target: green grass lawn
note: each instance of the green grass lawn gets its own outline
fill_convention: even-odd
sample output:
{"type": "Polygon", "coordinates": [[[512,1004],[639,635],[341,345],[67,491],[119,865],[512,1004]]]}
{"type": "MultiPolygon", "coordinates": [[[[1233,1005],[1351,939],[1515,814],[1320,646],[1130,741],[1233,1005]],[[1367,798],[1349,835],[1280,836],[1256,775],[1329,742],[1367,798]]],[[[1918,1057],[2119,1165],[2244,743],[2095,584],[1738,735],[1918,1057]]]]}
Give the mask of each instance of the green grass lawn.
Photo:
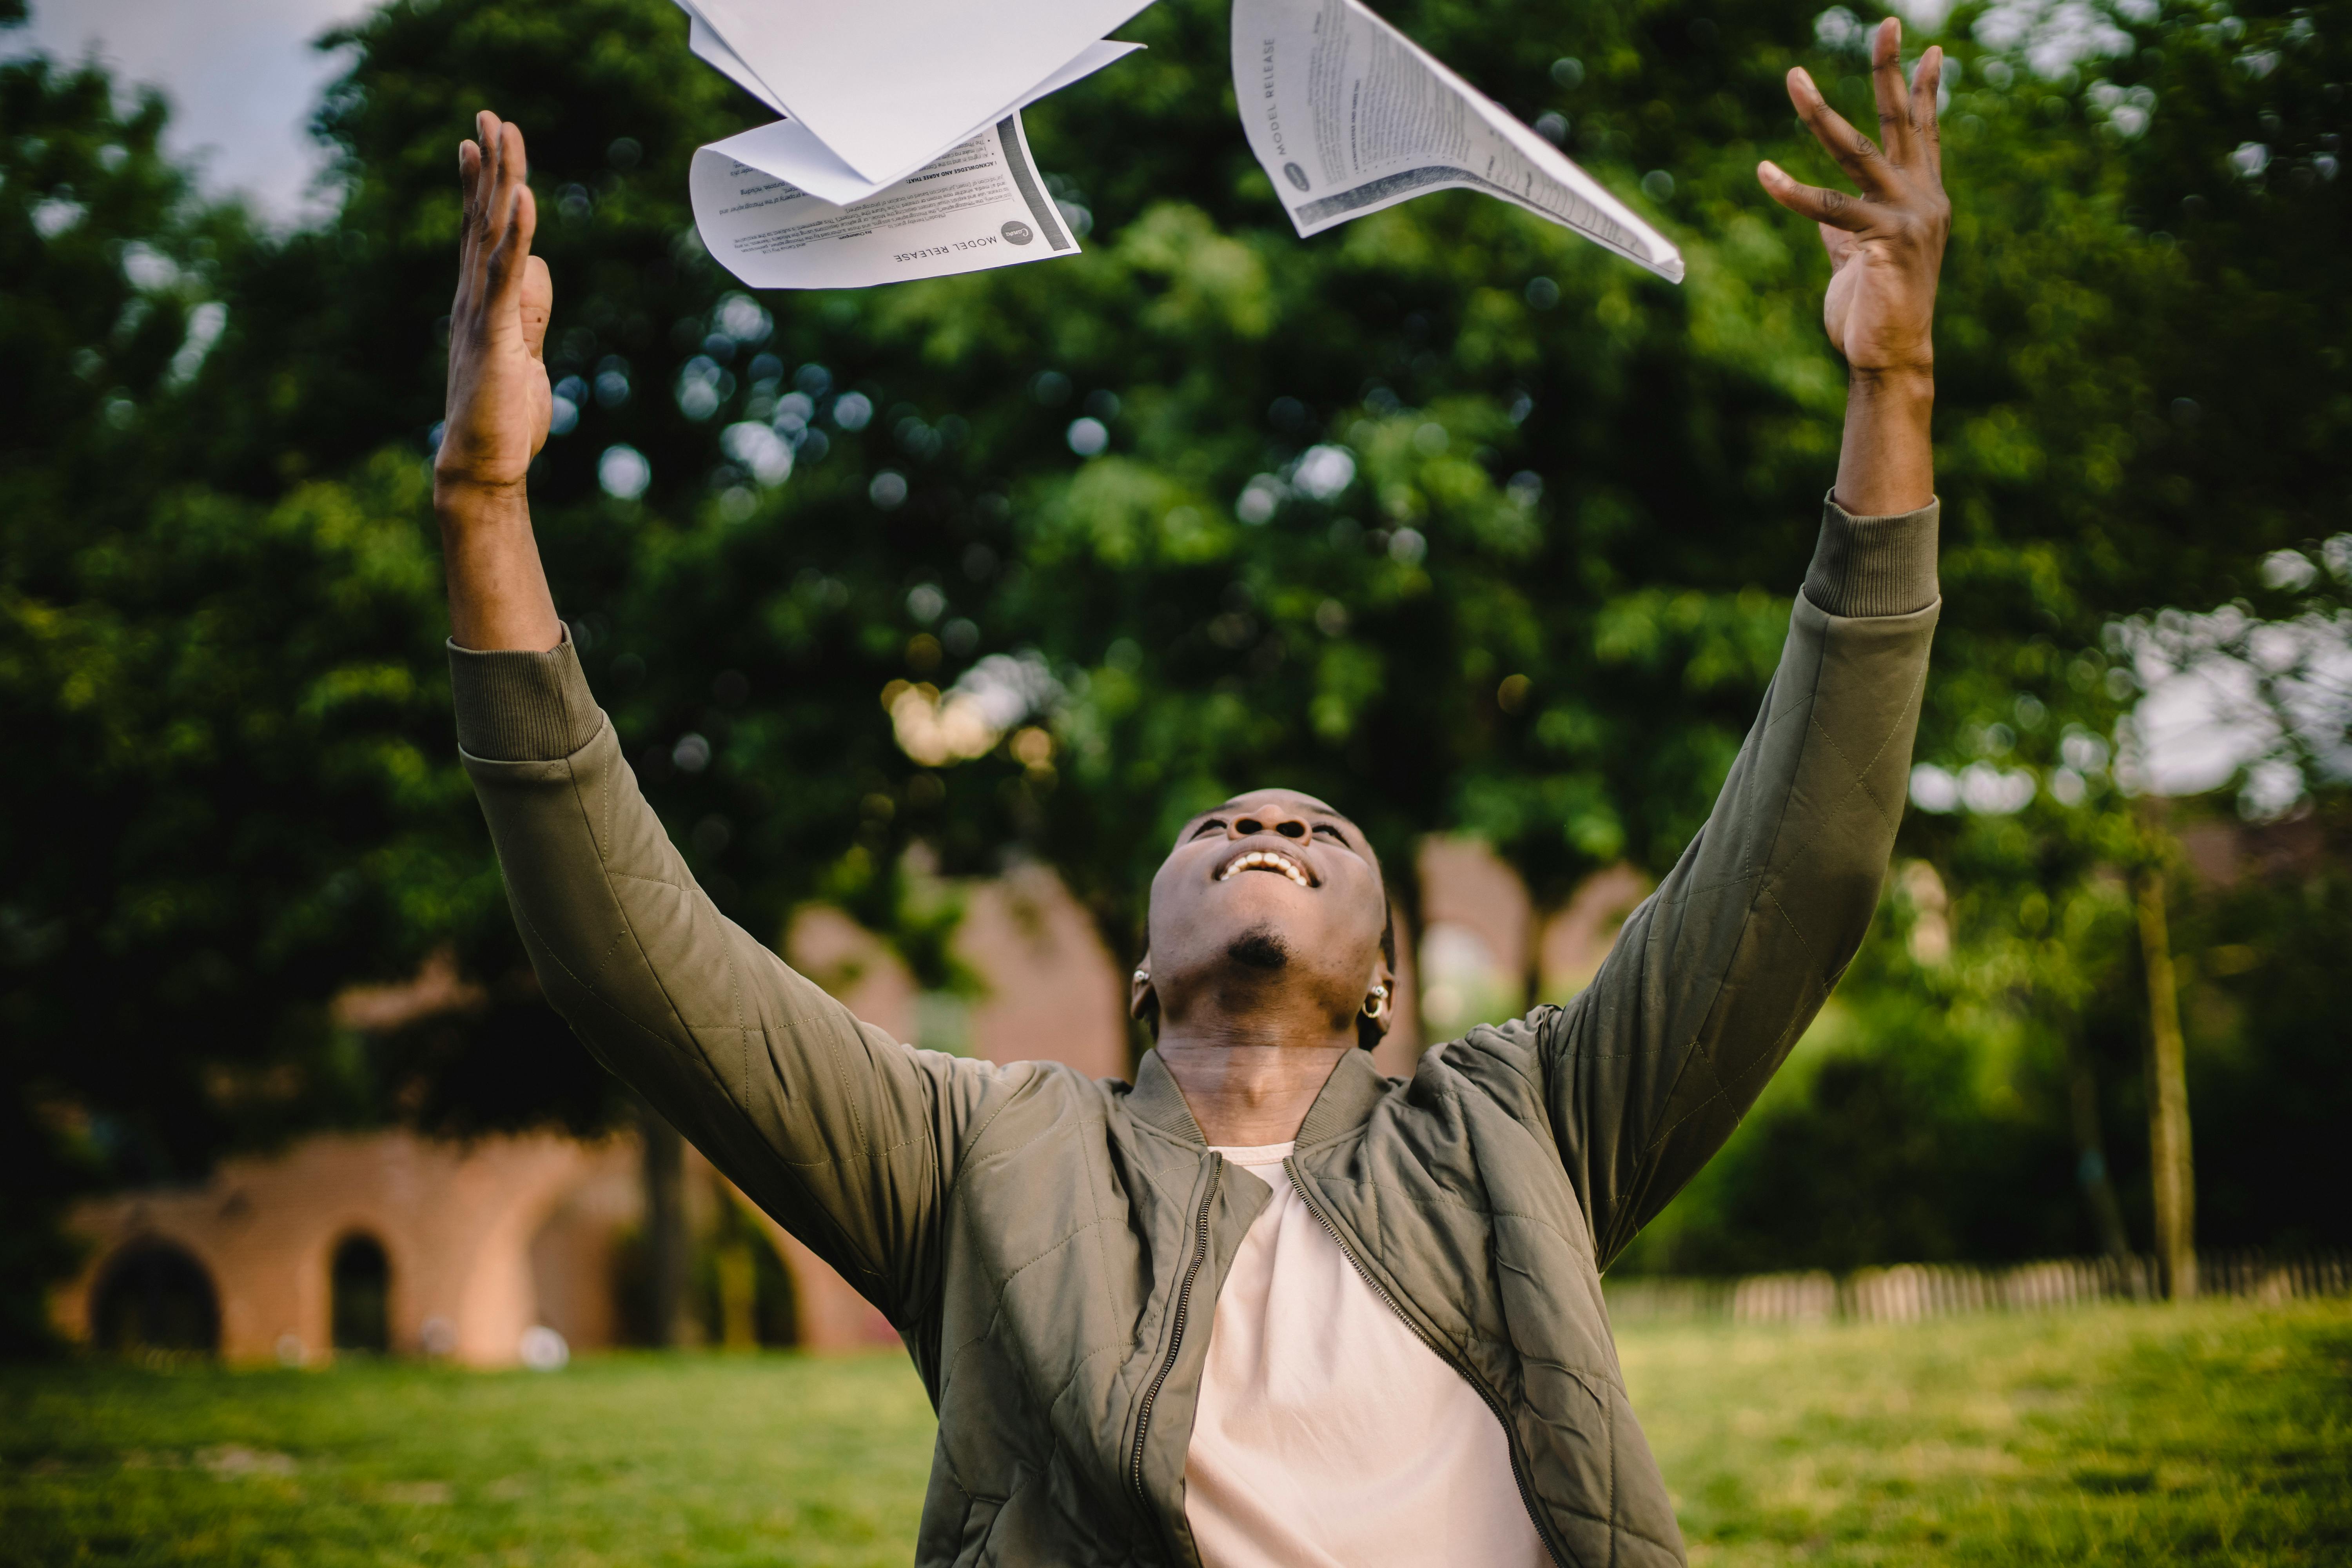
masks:
{"type": "MultiPolygon", "coordinates": [[[[841,1361],[706,1356],[585,1359],[560,1374],[480,1374],[390,1363],[310,1373],[160,1372],[97,1365],[0,1371],[0,1563],[32,1564],[879,1564],[908,1562],[932,1424],[918,1383],[896,1355],[841,1361]]],[[[1676,1498],[1696,1563],[2352,1563],[2352,1305],[2327,1302],[2273,1310],[2231,1304],[1967,1320],[1920,1327],[1633,1328],[1621,1342],[1634,1398],[1676,1498]]]]}
{"type": "Polygon", "coordinates": [[[2038,1564],[2352,1564],[2352,1306],[2339,1300],[2271,1310],[2231,1302],[2177,1309],[2117,1307],[2039,1317],[1981,1317],[1920,1326],[1648,1328],[1620,1336],[1630,1391],[1669,1482],[1695,1564],[1865,1563],[2038,1564]]]}

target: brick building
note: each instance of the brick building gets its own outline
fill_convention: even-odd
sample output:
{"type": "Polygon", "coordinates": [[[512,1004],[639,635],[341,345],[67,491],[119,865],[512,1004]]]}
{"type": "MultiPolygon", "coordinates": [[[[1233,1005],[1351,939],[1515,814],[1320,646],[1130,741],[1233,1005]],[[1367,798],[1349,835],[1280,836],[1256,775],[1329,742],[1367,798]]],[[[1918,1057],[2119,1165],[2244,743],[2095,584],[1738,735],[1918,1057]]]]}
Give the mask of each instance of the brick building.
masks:
{"type": "MultiPolygon", "coordinates": [[[[633,1135],[588,1142],[546,1134],[443,1143],[396,1131],[312,1136],[275,1157],[229,1160],[200,1186],[138,1191],[80,1205],[70,1223],[91,1246],[88,1267],[55,1296],[54,1319],[68,1338],[107,1345],[138,1342],[213,1349],[231,1363],[308,1364],[350,1351],[441,1356],[488,1367],[629,1342],[626,1281],[645,1210],[641,1152],[633,1135]]],[[[784,943],[793,963],[894,1037],[997,1060],[1055,1059],[1097,1077],[1127,1072],[1126,973],[1082,909],[1050,872],[1032,867],[969,889],[957,955],[985,981],[979,1001],[923,994],[887,950],[838,911],[814,907],[794,917],[784,943]]],[[[1482,1016],[1519,1010],[1530,990],[1562,994],[1590,978],[1643,886],[1630,872],[1604,872],[1540,923],[1518,879],[1480,846],[1433,838],[1421,850],[1422,940],[1401,942],[1400,994],[1427,1005],[1432,1027],[1451,1031],[1482,1016]]],[[[685,1211],[700,1252],[699,1289],[709,1338],[734,1344],[782,1342],[824,1351],[897,1342],[880,1314],[688,1149],[685,1211]]],[[[1422,1046],[1421,1009],[1409,1007],[1378,1056],[1386,1072],[1408,1072],[1422,1046]]],[[[424,974],[404,1005],[447,1005],[464,1000],[454,973],[424,974]]],[[[402,999],[375,992],[355,996],[346,1015],[357,1025],[381,1024],[402,999]]]]}

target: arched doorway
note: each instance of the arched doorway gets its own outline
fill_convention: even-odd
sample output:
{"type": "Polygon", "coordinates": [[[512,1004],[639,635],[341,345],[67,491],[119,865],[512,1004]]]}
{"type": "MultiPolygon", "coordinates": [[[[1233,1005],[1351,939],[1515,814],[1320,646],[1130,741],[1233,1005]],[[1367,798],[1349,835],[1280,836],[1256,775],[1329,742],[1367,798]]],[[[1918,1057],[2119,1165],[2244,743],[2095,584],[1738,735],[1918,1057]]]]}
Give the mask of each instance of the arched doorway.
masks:
{"type": "Polygon", "coordinates": [[[335,1351],[383,1353],[389,1350],[389,1262],[383,1247],[373,1237],[359,1232],[346,1237],[336,1247],[331,1266],[331,1341],[335,1351]]]}
{"type": "Polygon", "coordinates": [[[107,1267],[93,1293],[91,1321],[94,1340],[100,1348],[120,1353],[144,1351],[213,1353],[218,1351],[220,1328],[217,1298],[207,1269],[192,1253],[175,1244],[152,1238],[129,1243],[107,1267]]]}

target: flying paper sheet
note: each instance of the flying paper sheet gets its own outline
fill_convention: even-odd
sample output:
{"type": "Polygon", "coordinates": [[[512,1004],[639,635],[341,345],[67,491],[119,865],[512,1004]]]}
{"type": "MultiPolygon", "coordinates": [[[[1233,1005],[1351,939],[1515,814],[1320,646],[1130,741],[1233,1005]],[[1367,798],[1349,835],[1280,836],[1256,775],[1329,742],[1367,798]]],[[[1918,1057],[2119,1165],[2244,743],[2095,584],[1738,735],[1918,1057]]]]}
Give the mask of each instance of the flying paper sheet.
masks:
{"type": "Polygon", "coordinates": [[[688,176],[698,230],[710,253],[736,277],[753,288],[844,288],[933,277],[1078,254],[1078,247],[1038,178],[1017,113],[982,131],[877,195],[847,206],[824,201],[711,146],[697,151],[688,176]]]}
{"type": "MultiPolygon", "coordinates": [[[[711,144],[709,150],[747,163],[824,200],[844,206],[873,197],[936,159],[950,146],[961,144],[980,132],[969,126],[948,144],[929,150],[925,157],[879,181],[869,180],[841,161],[802,121],[786,119],[711,144]]],[[[1132,43],[1097,42],[1012,101],[1000,105],[981,125],[992,126],[1042,98],[1143,47],[1132,43]]],[[[697,46],[696,52],[724,71],[729,68],[697,46]]],[[[704,28],[698,18],[694,30],[698,37],[704,28]]],[[[714,47],[725,47],[713,35],[714,47]]]]}
{"type": "Polygon", "coordinates": [[[716,68],[777,113],[789,114],[785,107],[698,13],[687,6],[689,22],[688,42],[690,52],[716,68]]]}
{"type": "Polygon", "coordinates": [[[1251,145],[1302,237],[1431,191],[1463,187],[1499,197],[1578,232],[1672,281],[1681,281],[1685,268],[1677,249],[1552,146],[1355,0],[1234,0],[1232,12],[1233,67],[1236,97],[1251,145]]]}
{"type": "Polygon", "coordinates": [[[1149,0],[1024,0],[1013,10],[968,0],[858,0],[846,4],[811,5],[805,0],[695,0],[691,7],[767,91],[761,95],[799,121],[855,172],[869,180],[888,181],[985,124],[1142,8],[1149,0]]]}

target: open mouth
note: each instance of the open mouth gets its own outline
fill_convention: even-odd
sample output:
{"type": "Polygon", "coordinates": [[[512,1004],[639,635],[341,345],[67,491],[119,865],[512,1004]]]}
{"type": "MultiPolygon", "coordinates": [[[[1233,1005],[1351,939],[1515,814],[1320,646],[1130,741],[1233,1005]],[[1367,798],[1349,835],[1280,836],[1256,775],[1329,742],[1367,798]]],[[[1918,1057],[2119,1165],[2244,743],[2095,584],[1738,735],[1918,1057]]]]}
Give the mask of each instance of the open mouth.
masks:
{"type": "Polygon", "coordinates": [[[1282,874],[1303,889],[1315,885],[1304,867],[1289,855],[1278,850],[1258,849],[1250,851],[1231,860],[1218,872],[1216,879],[1223,882],[1244,871],[1259,870],[1282,874]]]}

